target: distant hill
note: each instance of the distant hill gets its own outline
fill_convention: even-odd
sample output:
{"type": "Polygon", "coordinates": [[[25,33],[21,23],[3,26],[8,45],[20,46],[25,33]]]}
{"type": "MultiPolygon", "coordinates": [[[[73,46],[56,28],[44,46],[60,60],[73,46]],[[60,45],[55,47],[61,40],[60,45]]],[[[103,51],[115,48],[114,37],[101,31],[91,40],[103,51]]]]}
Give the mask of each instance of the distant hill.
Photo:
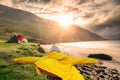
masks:
{"type": "Polygon", "coordinates": [[[101,35],[103,38],[113,40],[120,40],[120,26],[116,25],[118,26],[114,25],[114,26],[109,25],[96,25],[98,26],[94,26],[91,30],[97,34],[101,35]]]}
{"type": "Polygon", "coordinates": [[[60,42],[68,42],[83,41],[100,40],[104,39],[103,38],[89,31],[79,27],[80,26],[74,25],[69,26],[69,29],[66,29],[62,27],[61,26],[58,22],[53,21],[45,19],[40,18],[37,16],[29,12],[17,9],[11,8],[6,6],[0,5],[0,38],[5,38],[5,39],[9,37],[12,32],[16,32],[23,35],[29,39],[29,41],[34,41],[35,43],[35,41],[43,43],[47,43],[60,42]]]}
{"type": "Polygon", "coordinates": [[[91,27],[91,31],[96,33],[97,34],[98,34],[104,38],[107,39],[116,40],[120,40],[120,14],[118,15],[113,15],[115,16],[111,18],[102,23],[96,25],[91,27]]]}

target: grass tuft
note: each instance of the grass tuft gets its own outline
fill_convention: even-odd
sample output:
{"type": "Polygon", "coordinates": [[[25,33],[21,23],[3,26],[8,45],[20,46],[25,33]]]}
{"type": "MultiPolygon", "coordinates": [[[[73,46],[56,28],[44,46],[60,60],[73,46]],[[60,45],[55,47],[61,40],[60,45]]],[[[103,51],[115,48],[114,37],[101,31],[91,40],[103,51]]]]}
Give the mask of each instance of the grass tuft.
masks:
{"type": "Polygon", "coordinates": [[[5,43],[5,41],[0,41],[0,80],[46,80],[46,74],[44,74],[38,75],[33,65],[29,64],[23,64],[25,65],[20,64],[16,64],[10,63],[10,59],[20,57],[30,56],[34,56],[39,57],[45,55],[44,50],[42,47],[37,46],[37,44],[33,43],[21,44],[9,43],[5,43]]]}

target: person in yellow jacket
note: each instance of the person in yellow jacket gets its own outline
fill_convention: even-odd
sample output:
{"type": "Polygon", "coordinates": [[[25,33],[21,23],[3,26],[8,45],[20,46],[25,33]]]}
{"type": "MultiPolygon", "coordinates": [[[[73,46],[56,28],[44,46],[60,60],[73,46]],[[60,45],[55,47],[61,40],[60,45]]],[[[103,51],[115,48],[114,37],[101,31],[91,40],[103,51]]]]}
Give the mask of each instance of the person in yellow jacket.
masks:
{"type": "Polygon", "coordinates": [[[63,80],[84,80],[84,78],[74,66],[74,65],[81,64],[95,64],[99,63],[99,61],[95,59],[89,58],[74,58],[61,53],[56,51],[54,51],[50,52],[48,55],[41,57],[29,57],[15,58],[12,60],[16,63],[27,64],[34,64],[34,65],[36,69],[39,74],[43,73],[43,72],[53,77],[58,77],[62,79],[63,80]]]}

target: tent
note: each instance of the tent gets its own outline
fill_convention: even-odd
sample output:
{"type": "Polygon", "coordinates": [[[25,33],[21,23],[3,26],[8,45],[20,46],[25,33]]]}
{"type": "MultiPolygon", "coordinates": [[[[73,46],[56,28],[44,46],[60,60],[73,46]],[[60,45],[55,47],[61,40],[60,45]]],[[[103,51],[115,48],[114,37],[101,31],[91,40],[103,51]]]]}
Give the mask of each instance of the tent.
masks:
{"type": "Polygon", "coordinates": [[[27,39],[20,35],[18,35],[14,34],[7,42],[8,43],[27,43],[29,41],[27,39]]]}

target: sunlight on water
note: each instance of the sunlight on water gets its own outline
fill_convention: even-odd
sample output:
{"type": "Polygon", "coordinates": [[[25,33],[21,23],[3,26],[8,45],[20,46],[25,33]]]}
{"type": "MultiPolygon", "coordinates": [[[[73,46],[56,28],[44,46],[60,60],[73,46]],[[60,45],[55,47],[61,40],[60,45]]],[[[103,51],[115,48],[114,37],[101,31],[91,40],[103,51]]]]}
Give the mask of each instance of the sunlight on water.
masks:
{"type": "Polygon", "coordinates": [[[107,48],[116,49],[120,50],[120,41],[118,40],[114,41],[92,41],[84,42],[80,42],[66,43],[60,43],[60,45],[70,46],[84,48],[107,48]]]}

